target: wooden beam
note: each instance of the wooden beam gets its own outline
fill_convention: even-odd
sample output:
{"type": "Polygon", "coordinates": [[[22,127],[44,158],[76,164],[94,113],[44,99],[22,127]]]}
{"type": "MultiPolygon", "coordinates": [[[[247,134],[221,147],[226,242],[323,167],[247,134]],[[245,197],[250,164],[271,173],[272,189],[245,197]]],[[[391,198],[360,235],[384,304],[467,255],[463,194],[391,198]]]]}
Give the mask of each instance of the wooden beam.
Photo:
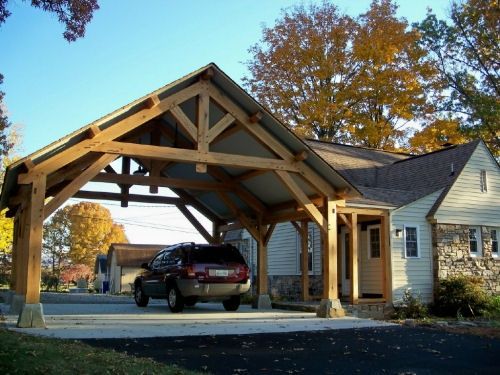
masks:
{"type": "Polygon", "coordinates": [[[338,216],[342,219],[345,224],[349,229],[350,230],[352,230],[352,225],[351,223],[345,214],[341,213],[339,213],[338,216]]]}
{"type": "Polygon", "coordinates": [[[304,220],[301,223],[299,230],[301,247],[301,296],[303,301],[309,301],[309,282],[308,255],[308,233],[309,235],[308,227],[308,222],[304,220]]]}
{"type": "MultiPolygon", "coordinates": [[[[249,121],[248,115],[226,95],[218,88],[214,85],[210,83],[209,88],[211,98],[243,125],[244,125],[248,132],[265,144],[270,150],[278,155],[283,159],[289,161],[294,161],[294,155],[277,139],[270,134],[261,126],[257,126],[249,121]]],[[[335,196],[335,189],[326,181],[307,165],[302,162],[295,162],[299,171],[306,179],[317,191],[321,196],[330,195],[335,196]]]]}
{"type": "Polygon", "coordinates": [[[213,167],[208,168],[208,173],[213,177],[232,187],[232,190],[254,211],[259,213],[263,213],[267,211],[267,207],[257,198],[244,187],[238,184],[234,183],[232,178],[221,168],[213,167]]]}
{"type": "Polygon", "coordinates": [[[124,175],[103,173],[98,173],[91,181],[96,182],[137,185],[144,186],[154,185],[169,188],[176,188],[205,191],[214,191],[218,190],[227,191],[232,191],[232,186],[228,185],[224,183],[208,181],[198,180],[178,179],[174,178],[128,175],[124,175]]]}
{"type": "MultiPolygon", "coordinates": [[[[199,152],[204,154],[208,153],[209,149],[209,143],[207,139],[208,134],[209,130],[209,105],[210,103],[209,96],[206,90],[204,90],[198,95],[197,122],[198,127],[197,132],[197,148],[199,152]]],[[[207,165],[203,163],[196,163],[196,171],[199,173],[207,173],[207,165]]]]}
{"type": "Polygon", "coordinates": [[[42,173],[36,173],[33,177],[32,190],[29,204],[28,205],[28,224],[29,229],[27,232],[28,236],[24,240],[28,243],[26,282],[26,304],[34,304],[40,302],[41,261],[42,239],[44,215],[44,204],[46,185],[46,175],[42,173]]]}
{"type": "Polygon", "coordinates": [[[358,304],[358,292],[359,288],[358,273],[358,252],[359,248],[358,237],[358,226],[357,224],[358,220],[356,212],[350,215],[351,219],[351,229],[349,239],[350,265],[350,297],[352,304],[358,304]]]}
{"type": "Polygon", "coordinates": [[[282,171],[275,171],[276,174],[299,204],[306,212],[309,216],[320,228],[323,232],[327,232],[327,223],[324,216],[321,213],[297,184],[293,179],[289,173],[282,171]]]}
{"type": "Polygon", "coordinates": [[[391,253],[390,240],[390,218],[387,212],[386,214],[381,216],[380,235],[382,273],[383,295],[386,303],[392,303],[392,257],[391,253]]]}
{"type": "Polygon", "coordinates": [[[257,288],[257,295],[264,295],[268,294],[268,267],[267,250],[267,246],[264,240],[265,234],[265,226],[259,225],[257,229],[258,234],[257,241],[257,264],[258,270],[257,275],[258,279],[257,288]]]}
{"type": "Polygon", "coordinates": [[[63,203],[69,198],[73,196],[76,193],[100,171],[104,169],[105,166],[109,164],[117,158],[117,155],[109,155],[105,154],[100,157],[95,163],[84,171],[77,177],[68,185],[64,188],[54,197],[45,205],[44,211],[46,216],[44,218],[49,216],[63,203]]]}
{"type": "Polygon", "coordinates": [[[217,137],[218,136],[226,130],[229,126],[233,124],[235,120],[233,116],[231,114],[227,113],[223,118],[219,120],[216,124],[209,129],[207,136],[207,141],[209,144],[213,142],[217,137]]]}
{"type": "Polygon", "coordinates": [[[158,96],[159,95],[153,95],[149,97],[148,97],[145,102],[144,104],[145,108],[150,109],[160,104],[160,100],[158,96]]]}
{"type": "MultiPolygon", "coordinates": [[[[174,205],[183,204],[185,203],[182,199],[174,197],[155,196],[151,196],[134,194],[129,194],[129,202],[133,202],[155,204],[161,204],[174,205]]],[[[100,200],[121,201],[123,196],[119,193],[102,192],[86,191],[81,190],[74,194],[74,198],[87,199],[100,200]]]]}
{"type": "Polygon", "coordinates": [[[252,222],[236,205],[229,197],[227,194],[221,191],[217,191],[218,195],[224,204],[229,208],[232,213],[252,236],[256,241],[260,241],[260,233],[252,222]]]}
{"type": "Polygon", "coordinates": [[[295,221],[290,221],[290,223],[294,226],[295,230],[299,233],[299,236],[302,232],[300,231],[302,230],[300,225],[295,221]]]}
{"type": "Polygon", "coordinates": [[[150,109],[143,109],[119,121],[97,134],[94,138],[90,139],[84,140],[69,148],[36,165],[29,173],[20,174],[18,177],[18,184],[27,184],[31,183],[36,172],[42,172],[47,175],[90,152],[97,146],[122,136],[143,125],[152,119],[164,113],[174,107],[198,94],[200,90],[200,83],[194,83],[194,84],[164,99],[156,106],[150,109]]]}
{"type": "MultiPolygon", "coordinates": [[[[160,177],[161,175],[161,169],[162,162],[156,161],[152,161],[149,175],[153,177],[160,177]]],[[[159,128],[155,127],[151,133],[151,144],[155,146],[160,146],[161,144],[161,132],[159,128]]],[[[154,194],[158,194],[158,185],[151,184],[149,189],[150,193],[154,194]]]]}
{"type": "Polygon", "coordinates": [[[259,112],[256,112],[250,116],[249,115],[248,121],[253,124],[255,124],[261,121],[262,117],[262,112],[258,111],[259,112]]]}
{"type": "Polygon", "coordinates": [[[213,236],[208,233],[208,232],[203,226],[196,218],[187,208],[185,205],[176,205],[179,210],[185,217],[193,226],[204,238],[209,244],[212,244],[216,242],[213,236]]]}
{"type": "Polygon", "coordinates": [[[306,160],[308,156],[308,152],[306,150],[302,150],[294,155],[294,160],[298,162],[306,160]]]}
{"type": "MultiPolygon", "coordinates": [[[[121,193],[123,197],[123,198],[121,202],[121,207],[128,207],[128,196],[130,192],[130,184],[121,184],[120,187],[121,193]]],[[[131,161],[129,157],[123,155],[122,160],[122,175],[130,175],[130,171],[131,161]]]]}
{"type": "Polygon", "coordinates": [[[201,72],[200,78],[205,81],[210,80],[214,77],[215,73],[213,69],[211,68],[207,68],[202,74],[201,72]]]}
{"type": "Polygon", "coordinates": [[[349,207],[345,207],[345,203],[344,202],[344,206],[338,206],[337,211],[340,215],[340,213],[345,214],[350,214],[355,213],[359,215],[366,215],[379,216],[383,215],[388,211],[384,209],[359,208],[349,207]]]}
{"type": "Polygon", "coordinates": [[[239,222],[234,222],[234,223],[219,225],[218,226],[218,231],[221,232],[227,232],[233,230],[245,229],[244,228],[244,226],[239,222]]]}
{"type": "Polygon", "coordinates": [[[265,245],[267,246],[271,237],[276,226],[276,223],[273,223],[269,225],[266,232],[265,233],[263,240],[265,245]]]}
{"type": "Polygon", "coordinates": [[[245,172],[233,177],[232,180],[234,182],[240,182],[248,180],[262,175],[268,172],[269,171],[263,170],[251,170],[246,172],[245,172]]]}
{"type": "Polygon", "coordinates": [[[170,112],[174,118],[179,124],[185,130],[189,137],[190,138],[195,142],[197,141],[197,128],[189,118],[180,107],[176,106],[170,110],[170,112]]]}
{"type": "Polygon", "coordinates": [[[299,171],[294,164],[283,160],[260,157],[255,157],[214,152],[201,153],[197,150],[189,150],[170,147],[145,145],[111,141],[94,147],[93,151],[107,153],[123,155],[140,158],[147,158],[157,160],[172,161],[190,163],[204,163],[212,165],[220,165],[234,167],[274,170],[285,170],[293,172],[299,171]]]}
{"type": "Polygon", "coordinates": [[[326,213],[325,214],[327,218],[327,232],[322,232],[323,238],[324,259],[323,278],[323,298],[331,300],[334,299],[338,299],[338,284],[337,261],[337,226],[336,203],[333,196],[327,198],[325,204],[326,213]]]}
{"type": "Polygon", "coordinates": [[[23,165],[27,172],[28,171],[29,171],[35,167],[35,165],[31,159],[27,159],[23,161],[23,165]]]}
{"type": "Polygon", "coordinates": [[[265,225],[273,223],[277,223],[295,221],[299,220],[308,219],[309,215],[304,211],[296,212],[298,211],[290,212],[272,213],[271,209],[268,214],[263,217],[262,222],[265,225]]]}
{"type": "Polygon", "coordinates": [[[99,127],[95,125],[91,125],[87,130],[87,137],[90,139],[92,139],[96,137],[101,131],[99,127]]]}

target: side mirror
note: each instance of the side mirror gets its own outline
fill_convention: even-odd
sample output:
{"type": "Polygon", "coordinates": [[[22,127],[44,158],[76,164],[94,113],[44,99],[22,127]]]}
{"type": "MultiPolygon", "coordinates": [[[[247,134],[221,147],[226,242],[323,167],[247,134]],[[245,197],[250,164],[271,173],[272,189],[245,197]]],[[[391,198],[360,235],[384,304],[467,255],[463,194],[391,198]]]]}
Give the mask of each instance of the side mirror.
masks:
{"type": "Polygon", "coordinates": [[[150,269],[149,264],[146,262],[141,264],[141,268],[148,270],[150,269]]]}

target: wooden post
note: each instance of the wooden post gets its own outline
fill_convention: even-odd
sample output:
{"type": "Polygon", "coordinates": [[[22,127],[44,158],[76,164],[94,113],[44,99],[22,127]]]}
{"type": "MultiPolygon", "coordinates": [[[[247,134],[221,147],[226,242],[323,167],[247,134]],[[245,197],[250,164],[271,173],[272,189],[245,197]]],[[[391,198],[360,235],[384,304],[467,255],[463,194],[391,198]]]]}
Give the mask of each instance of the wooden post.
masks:
{"type": "MultiPolygon", "coordinates": [[[[121,206],[122,207],[128,207],[128,205],[129,201],[128,201],[130,185],[126,185],[124,184],[120,186],[121,190],[122,197],[121,206]]],[[[130,157],[124,156],[122,158],[122,169],[121,173],[124,175],[129,175],[130,173],[130,167],[131,163],[130,161],[130,157]]]]}
{"type": "Polygon", "coordinates": [[[18,235],[20,228],[19,229],[20,224],[19,219],[19,209],[14,218],[13,232],[12,255],[11,272],[10,285],[9,283],[10,290],[16,290],[16,280],[17,264],[17,260],[19,252],[18,247],[18,235]]]}
{"type": "Polygon", "coordinates": [[[323,294],[323,298],[329,300],[338,299],[338,285],[337,262],[337,225],[336,202],[330,197],[328,197],[325,203],[327,224],[327,233],[323,232],[324,264],[323,294]]]}
{"type": "Polygon", "coordinates": [[[302,301],[309,301],[309,281],[308,258],[308,221],[304,220],[301,223],[300,231],[299,233],[301,237],[301,265],[302,297],[302,301]]]}
{"type": "Polygon", "coordinates": [[[391,262],[390,239],[389,214],[381,215],[381,226],[380,230],[381,252],[382,276],[383,294],[386,303],[392,303],[392,271],[391,262]]]}
{"type": "Polygon", "coordinates": [[[358,239],[357,214],[358,213],[351,213],[351,230],[349,238],[349,249],[351,261],[350,266],[350,298],[352,304],[358,304],[358,245],[358,239]]]}
{"type": "Polygon", "coordinates": [[[18,255],[16,261],[16,282],[16,294],[24,296],[26,295],[27,265],[28,241],[27,241],[29,230],[28,217],[29,213],[27,208],[27,204],[23,203],[20,208],[19,226],[19,230],[17,242],[18,255]]]}
{"type": "Polygon", "coordinates": [[[41,262],[42,237],[44,214],[44,205],[46,182],[46,176],[42,173],[37,173],[33,181],[31,195],[27,210],[29,231],[27,231],[28,236],[24,239],[28,244],[27,248],[28,250],[27,254],[26,303],[31,304],[39,303],[40,299],[41,262]]]}
{"type": "Polygon", "coordinates": [[[259,224],[258,231],[260,236],[256,239],[257,241],[257,255],[258,277],[258,287],[257,291],[258,295],[268,295],[268,274],[267,265],[267,243],[265,242],[266,226],[259,224]]]}

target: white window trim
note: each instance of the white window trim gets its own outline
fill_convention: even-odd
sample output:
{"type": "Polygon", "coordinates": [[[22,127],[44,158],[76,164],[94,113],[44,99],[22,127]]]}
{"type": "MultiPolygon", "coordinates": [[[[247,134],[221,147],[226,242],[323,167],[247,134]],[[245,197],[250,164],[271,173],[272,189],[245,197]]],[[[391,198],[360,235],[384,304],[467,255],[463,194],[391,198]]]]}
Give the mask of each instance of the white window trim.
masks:
{"type": "Polygon", "coordinates": [[[368,255],[368,259],[372,259],[377,260],[381,259],[381,250],[382,252],[381,245],[381,228],[380,224],[374,224],[376,225],[371,225],[367,226],[367,243],[368,255]],[[370,230],[372,229],[378,229],[379,231],[379,245],[380,247],[379,252],[380,256],[378,257],[372,257],[371,254],[371,245],[370,230]]]}
{"type": "MultiPolygon", "coordinates": [[[[498,251],[496,252],[497,253],[493,252],[493,237],[491,237],[491,251],[492,257],[497,258],[499,258],[500,256],[500,248],[497,246],[500,245],[500,227],[496,227],[491,229],[496,230],[496,237],[497,247],[498,251]]],[[[492,233],[491,231],[490,234],[492,233]]]]}
{"type": "Polygon", "coordinates": [[[403,242],[404,254],[404,258],[409,259],[417,259],[421,258],[420,227],[418,224],[405,224],[403,227],[403,242]],[[409,256],[407,255],[406,242],[406,228],[416,228],[417,238],[417,256],[409,256]]]}
{"type": "MultiPolygon", "coordinates": [[[[315,235],[316,237],[315,228],[313,227],[309,227],[308,225],[308,242],[309,240],[309,236],[311,236],[312,247],[311,258],[311,267],[312,269],[308,271],[309,276],[310,275],[314,275],[315,265],[315,235]]],[[[297,275],[302,275],[301,262],[301,238],[300,234],[296,231],[296,240],[297,238],[296,244],[297,262],[296,260],[297,271],[297,275]]]]}
{"type": "Polygon", "coordinates": [[[483,253],[483,247],[482,240],[481,227],[479,226],[469,226],[469,229],[476,229],[477,236],[476,240],[477,244],[477,252],[471,252],[470,249],[470,237],[469,240],[469,255],[472,257],[482,257],[483,253]]]}
{"type": "Polygon", "coordinates": [[[480,171],[480,191],[483,193],[487,193],[488,191],[488,184],[487,171],[483,169],[481,170],[480,171]]]}

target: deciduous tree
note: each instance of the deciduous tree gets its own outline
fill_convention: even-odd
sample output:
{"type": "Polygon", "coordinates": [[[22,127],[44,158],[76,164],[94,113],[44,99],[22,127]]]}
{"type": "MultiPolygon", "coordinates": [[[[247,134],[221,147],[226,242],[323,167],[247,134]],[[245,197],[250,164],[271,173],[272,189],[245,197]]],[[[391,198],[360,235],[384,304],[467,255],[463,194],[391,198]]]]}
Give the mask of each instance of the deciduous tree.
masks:
{"type": "Polygon", "coordinates": [[[424,61],[425,53],[418,45],[419,34],[409,28],[407,21],[396,17],[396,6],[389,0],[377,0],[372,2],[369,11],[355,19],[343,14],[332,4],[325,1],[321,5],[301,6],[284,11],[281,17],[272,28],[264,28],[261,42],[249,48],[252,58],[247,64],[251,75],[244,78],[244,85],[281,120],[302,136],[343,143],[392,149],[405,135],[404,125],[409,121],[428,112],[427,90],[435,83],[435,71],[430,62],[424,61]]]}
{"type": "Polygon", "coordinates": [[[71,225],[68,213],[69,206],[68,206],[56,211],[44,225],[43,228],[43,240],[42,251],[44,256],[51,266],[52,274],[58,276],[59,276],[62,268],[66,264],[69,257],[68,253],[69,253],[71,241],[71,225]]]}
{"type": "Polygon", "coordinates": [[[461,131],[467,136],[475,138],[482,137],[496,156],[500,156],[500,6],[497,0],[468,0],[464,1],[453,1],[448,20],[440,20],[430,11],[425,20],[417,25],[422,35],[422,45],[432,52],[432,58],[436,62],[442,77],[448,86],[448,94],[439,109],[447,116],[452,116],[462,123],[461,131]]]}
{"type": "Polygon", "coordinates": [[[409,141],[409,151],[415,154],[421,154],[440,149],[446,144],[461,144],[467,142],[467,139],[460,129],[458,121],[453,119],[437,119],[419,131],[415,132],[409,141]]]}

